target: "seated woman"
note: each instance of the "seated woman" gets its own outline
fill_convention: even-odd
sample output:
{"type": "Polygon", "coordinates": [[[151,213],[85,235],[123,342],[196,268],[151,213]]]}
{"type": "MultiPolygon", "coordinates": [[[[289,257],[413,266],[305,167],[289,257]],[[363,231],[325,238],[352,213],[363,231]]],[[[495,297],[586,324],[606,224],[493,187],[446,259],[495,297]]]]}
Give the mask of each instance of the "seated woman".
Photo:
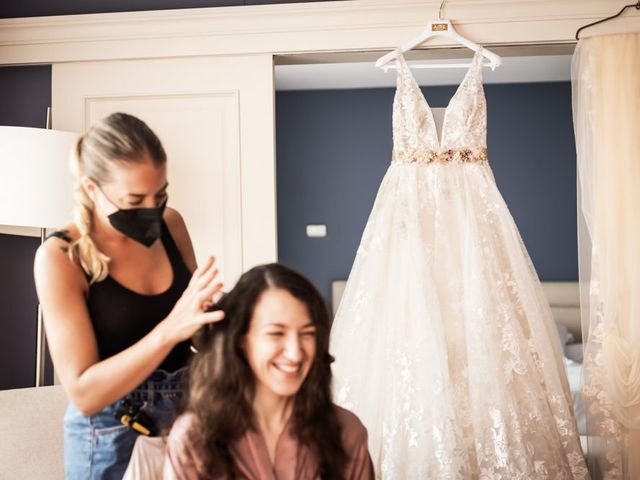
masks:
{"type": "Polygon", "coordinates": [[[331,393],[331,357],[328,352],[330,319],[325,303],[316,288],[303,276],[278,263],[253,268],[242,276],[233,290],[216,307],[225,311],[225,320],[206,328],[195,343],[199,350],[190,367],[189,384],[182,413],[174,424],[168,439],[164,467],[164,479],[224,479],[228,478],[265,479],[374,479],[374,474],[368,450],[366,429],[354,414],[333,404],[331,393]]]}

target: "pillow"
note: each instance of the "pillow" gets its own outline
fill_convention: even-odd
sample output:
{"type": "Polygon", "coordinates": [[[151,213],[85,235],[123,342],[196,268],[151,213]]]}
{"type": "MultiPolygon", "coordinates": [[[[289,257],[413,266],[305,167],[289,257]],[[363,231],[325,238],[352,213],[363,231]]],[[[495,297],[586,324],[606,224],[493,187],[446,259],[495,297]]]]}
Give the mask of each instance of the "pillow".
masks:
{"type": "Polygon", "coordinates": [[[564,349],[564,353],[565,357],[578,363],[583,363],[583,343],[573,343],[571,344],[565,345],[564,349]]]}
{"type": "Polygon", "coordinates": [[[566,326],[562,324],[556,322],[556,326],[561,343],[564,346],[573,343],[575,339],[572,333],[568,330],[566,326]]]}

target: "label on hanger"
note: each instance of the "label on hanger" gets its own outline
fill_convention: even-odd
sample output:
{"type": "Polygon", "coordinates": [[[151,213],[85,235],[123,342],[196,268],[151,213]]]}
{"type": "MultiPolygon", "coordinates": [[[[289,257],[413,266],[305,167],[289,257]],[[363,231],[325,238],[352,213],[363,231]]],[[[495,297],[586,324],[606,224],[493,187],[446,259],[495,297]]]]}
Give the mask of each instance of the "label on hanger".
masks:
{"type": "Polygon", "coordinates": [[[446,23],[433,23],[431,26],[431,30],[434,32],[448,31],[448,24],[446,23]]]}

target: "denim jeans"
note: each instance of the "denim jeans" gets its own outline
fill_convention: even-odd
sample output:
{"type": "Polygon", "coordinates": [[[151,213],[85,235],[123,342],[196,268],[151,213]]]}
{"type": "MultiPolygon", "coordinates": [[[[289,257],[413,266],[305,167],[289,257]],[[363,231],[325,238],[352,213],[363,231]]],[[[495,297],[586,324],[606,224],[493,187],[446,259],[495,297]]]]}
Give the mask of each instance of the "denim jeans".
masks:
{"type": "Polygon", "coordinates": [[[182,378],[186,369],[184,368],[172,373],[161,370],[154,371],[147,380],[126,397],[106,407],[95,415],[87,416],[80,412],[73,404],[69,404],[64,417],[64,456],[66,480],[121,480],[127,467],[138,433],[115,418],[114,413],[127,400],[138,406],[154,423],[158,434],[169,428],[175,418],[175,413],[183,391],[182,378]]]}

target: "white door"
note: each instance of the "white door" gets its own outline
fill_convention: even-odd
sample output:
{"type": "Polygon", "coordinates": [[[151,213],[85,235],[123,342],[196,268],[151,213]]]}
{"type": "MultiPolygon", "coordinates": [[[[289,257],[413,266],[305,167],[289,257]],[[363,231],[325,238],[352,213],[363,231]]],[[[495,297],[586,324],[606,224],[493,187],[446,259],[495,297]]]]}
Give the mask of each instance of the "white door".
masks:
{"type": "Polygon", "coordinates": [[[275,261],[277,256],[276,234],[273,59],[271,55],[253,55],[238,57],[208,57],[68,63],[54,64],[52,74],[52,97],[53,125],[55,129],[83,132],[95,121],[113,112],[122,111],[141,117],[163,141],[168,157],[169,204],[183,215],[193,241],[199,264],[209,254],[216,255],[226,289],[230,288],[243,271],[257,264],[275,261]]]}

